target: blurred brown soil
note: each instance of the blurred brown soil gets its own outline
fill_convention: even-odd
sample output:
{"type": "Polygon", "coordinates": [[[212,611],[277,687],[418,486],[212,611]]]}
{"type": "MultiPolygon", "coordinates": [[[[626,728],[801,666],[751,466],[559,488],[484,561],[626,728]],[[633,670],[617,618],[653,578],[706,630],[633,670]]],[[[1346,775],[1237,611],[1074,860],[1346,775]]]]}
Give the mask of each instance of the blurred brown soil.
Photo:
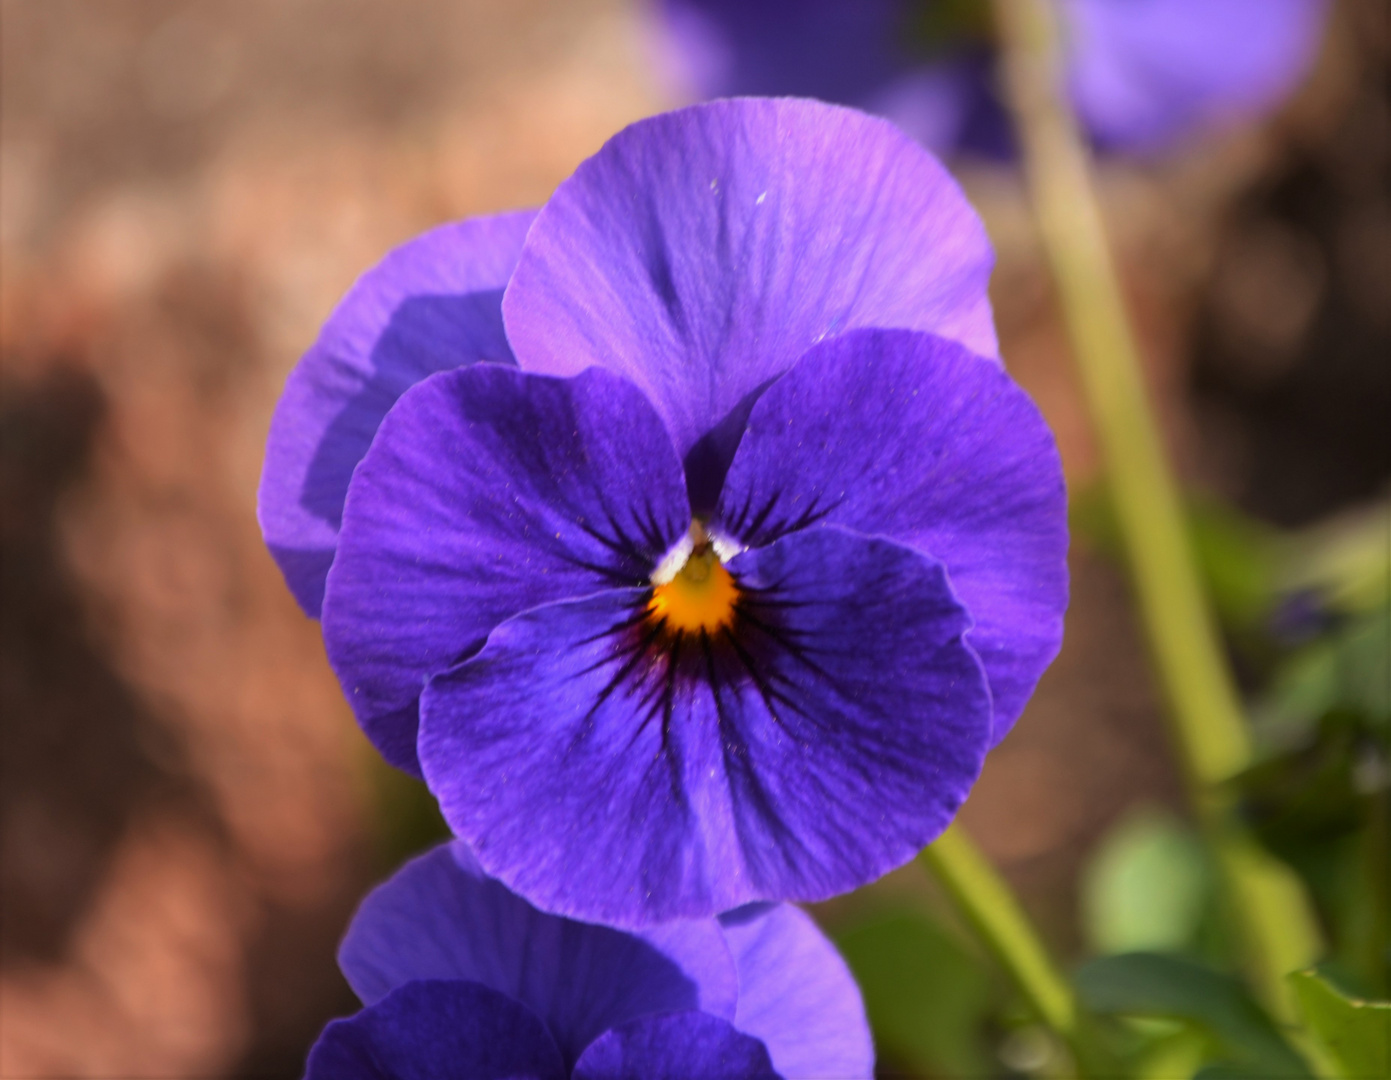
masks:
{"type": "MultiPolygon", "coordinates": [[[[369,883],[385,872],[371,760],[324,659],[316,625],[299,613],[260,543],[254,512],[262,443],[280,384],[343,289],[390,246],[439,221],[538,202],[614,129],[663,105],[645,68],[639,20],[618,0],[417,0],[405,8],[362,0],[179,3],[169,0],[0,0],[0,588],[0,712],[4,742],[0,842],[0,1076],[297,1077],[306,1047],[326,1018],[354,1007],[331,957],[349,912],[369,883]]],[[[1176,785],[1123,578],[1107,560],[1079,545],[1065,648],[1015,732],[992,757],[964,817],[1065,950],[1076,946],[1073,881],[1089,845],[1131,804],[1176,801],[1176,785]]],[[[1168,171],[1117,171],[1106,179],[1124,261],[1171,439],[1191,473],[1238,487],[1196,436],[1185,356],[1226,207],[1283,153],[1281,131],[1231,141],[1168,171]]],[[[1055,311],[1015,182],[988,171],[965,178],[1001,248],[996,294],[1006,358],[1057,428],[1071,485],[1086,486],[1098,471],[1055,311]]]]}

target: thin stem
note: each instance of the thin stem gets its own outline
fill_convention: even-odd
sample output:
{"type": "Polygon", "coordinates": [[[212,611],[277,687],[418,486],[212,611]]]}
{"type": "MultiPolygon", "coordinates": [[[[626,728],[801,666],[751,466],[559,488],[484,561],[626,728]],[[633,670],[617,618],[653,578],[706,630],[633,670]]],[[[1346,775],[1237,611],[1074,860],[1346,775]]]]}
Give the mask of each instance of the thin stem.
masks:
{"type": "Polygon", "coordinates": [[[1003,77],[1024,154],[1025,170],[1046,255],[1050,263],[1095,430],[1105,458],[1111,492],[1153,658],[1168,700],[1172,732],[1198,818],[1222,872],[1228,901],[1255,986],[1279,1017],[1293,1017],[1283,975],[1313,960],[1319,938],[1298,881],[1245,836],[1236,820],[1226,782],[1248,762],[1251,750],[1238,696],[1186,538],[1178,494],[1146,393],[1139,360],[1091,177],[1087,151],[1063,97],[1056,17],[1049,0],[993,0],[1003,52],[1003,77]]]}
{"type": "Polygon", "coordinates": [[[1077,1008],[1071,986],[1057,969],[1012,892],[960,826],[955,823],[919,855],[922,862],[933,872],[978,936],[1011,977],[1040,1019],[1055,1033],[1075,1049],[1077,1033],[1077,1008]]]}

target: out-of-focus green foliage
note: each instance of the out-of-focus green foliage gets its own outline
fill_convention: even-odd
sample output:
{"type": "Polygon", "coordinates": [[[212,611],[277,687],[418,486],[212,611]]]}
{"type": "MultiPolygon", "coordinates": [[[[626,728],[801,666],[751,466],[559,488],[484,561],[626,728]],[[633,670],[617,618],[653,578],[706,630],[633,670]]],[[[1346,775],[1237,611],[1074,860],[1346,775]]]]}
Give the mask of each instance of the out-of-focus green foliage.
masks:
{"type": "Polygon", "coordinates": [[[954,937],[923,912],[900,910],[884,913],[839,935],[836,941],[860,985],[880,1053],[924,1075],[948,1077],[981,1077],[991,1074],[982,1041],[984,1023],[992,1004],[990,977],[983,961],[968,952],[954,937]]]}
{"type": "Polygon", "coordinates": [[[1391,594],[1391,501],[1352,510],[1281,540],[1278,579],[1278,589],[1287,594],[1310,592],[1318,594],[1333,611],[1350,614],[1368,612],[1386,605],[1391,594]]]}
{"type": "Polygon", "coordinates": [[[1146,951],[1180,950],[1193,946],[1211,898],[1210,872],[1199,840],[1192,831],[1168,815],[1154,810],[1141,810],[1123,819],[1103,840],[1084,873],[1081,885],[1083,927],[1092,950],[1101,954],[1146,951]]]}
{"type": "Polygon", "coordinates": [[[1362,1000],[1345,994],[1326,977],[1317,971],[1302,971],[1290,976],[1305,1022],[1343,1080],[1380,1080],[1391,1075],[1391,1002],[1362,1000]]]}
{"type": "Polygon", "coordinates": [[[1093,959],[1078,970],[1074,979],[1082,1002],[1093,1013],[1105,1016],[1159,1018],[1179,1021],[1205,1037],[1207,1053],[1219,1063],[1245,1071],[1239,1073],[1269,1079],[1310,1077],[1309,1068],[1282,1038],[1275,1025],[1239,981],[1190,960],[1174,956],[1139,952],[1093,959]]]}
{"type": "Polygon", "coordinates": [[[1353,618],[1298,650],[1278,671],[1268,692],[1264,695],[1256,710],[1257,730],[1265,742],[1292,742],[1308,735],[1321,718],[1339,709],[1362,719],[1370,732],[1387,733],[1391,718],[1391,608],[1383,607],[1353,618]]]}

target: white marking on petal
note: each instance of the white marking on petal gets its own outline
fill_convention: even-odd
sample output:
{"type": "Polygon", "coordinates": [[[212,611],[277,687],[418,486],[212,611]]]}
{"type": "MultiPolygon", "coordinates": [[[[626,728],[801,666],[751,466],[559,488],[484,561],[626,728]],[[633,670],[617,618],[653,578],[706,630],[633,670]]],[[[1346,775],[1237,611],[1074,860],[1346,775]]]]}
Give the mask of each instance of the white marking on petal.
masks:
{"type": "Polygon", "coordinates": [[[695,544],[691,534],[687,533],[664,555],[651,575],[650,580],[654,586],[666,585],[672,581],[685,564],[694,549],[695,544]]]}
{"type": "Polygon", "coordinates": [[[719,533],[711,532],[710,537],[711,546],[722,564],[728,561],[745,550],[744,546],[731,538],[719,533]]]}

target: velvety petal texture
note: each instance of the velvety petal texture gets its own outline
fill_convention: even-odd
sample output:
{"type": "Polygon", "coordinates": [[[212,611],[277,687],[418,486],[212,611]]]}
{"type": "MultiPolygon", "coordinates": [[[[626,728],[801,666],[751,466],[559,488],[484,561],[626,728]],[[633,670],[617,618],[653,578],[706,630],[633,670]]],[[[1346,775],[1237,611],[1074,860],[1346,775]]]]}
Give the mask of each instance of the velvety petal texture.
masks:
{"type": "Polygon", "coordinates": [[[512,363],[512,352],[502,326],[501,299],[535,212],[523,211],[441,226],[399,247],[361,277],[326,322],[318,338],[290,375],[271,423],[257,509],[265,539],[301,607],[314,618],[319,615],[326,575],[334,557],[344,501],[353,469],[364,456],[384,416],[406,389],[433,373],[480,361],[512,363]]]}
{"type": "Polygon", "coordinates": [[[658,559],[686,532],[690,519],[680,464],[658,417],[633,385],[598,368],[569,381],[532,375],[498,365],[484,364],[433,376],[407,392],[388,415],[353,479],[345,508],[337,556],[329,576],[323,618],[327,654],[366,733],[389,761],[414,773],[418,698],[425,680],[476,650],[500,621],[538,604],[646,582],[658,559]]]}
{"type": "Polygon", "coordinates": [[[470,844],[487,871],[546,910],[626,927],[710,915],[761,899],[822,899],[856,887],[905,862],[945,828],[977,775],[990,737],[990,698],[980,661],[963,638],[971,624],[938,561],[888,540],[825,526],[801,530],[728,562],[740,593],[731,629],[672,638],[647,610],[648,590],[616,590],[523,613],[498,627],[479,655],[431,681],[423,698],[419,751],[426,778],[454,832],[470,844]]]}
{"type": "Polygon", "coordinates": [[[738,1005],[734,1021],[736,1028],[758,1038],[768,1050],[774,1067],[785,1077],[834,1077],[840,1080],[871,1080],[874,1075],[874,1051],[863,1003],[853,976],[833,946],[804,912],[790,905],[751,905],[720,917],[739,975],[738,1005]]]}
{"type": "Polygon", "coordinates": [[[696,1011],[647,1017],[629,1023],[606,1033],[586,1050],[574,1069],[573,1080],[785,1080],[774,1070],[765,1046],[757,1039],[742,1033],[728,1022],[696,1011]]]}
{"type": "Polygon", "coordinates": [[[405,984],[374,1005],[349,1018],[331,1022],[310,1051],[305,1080],[566,1080],[566,1071],[557,1048],[542,1022],[524,1005],[478,983],[459,981],[424,981],[405,984]]]}
{"type": "Polygon", "coordinates": [[[519,364],[526,370],[567,376],[597,364],[633,380],[661,415],[683,460],[709,432],[819,340],[859,326],[904,326],[959,340],[981,354],[995,355],[997,346],[986,289],[994,257],[980,220],[938,161],[887,121],[820,102],[791,98],[717,101],[647,118],[621,131],[562,184],[537,217],[503,301],[504,321],[519,364]]]}
{"type": "MultiPolygon", "coordinates": [[[[738,986],[736,970],[721,927],[712,920],[674,922],[641,936],[545,914],[483,874],[465,845],[456,843],[438,848],[410,862],[364,900],[340,948],[339,964],[358,996],[370,1006],[415,980],[466,980],[484,985],[524,1004],[543,1021],[568,1065],[601,1032],[652,1012],[696,1010],[733,1020],[738,986]]],[[[824,959],[802,965],[803,970],[818,971],[824,959]]]]}
{"type": "Polygon", "coordinates": [[[712,526],[744,545],[756,547],[823,522],[892,538],[943,562],[955,592],[975,623],[967,638],[986,666],[994,702],[994,743],[1007,733],[1060,644],[1068,594],[1066,496],[1061,464],[1052,435],[1036,407],[999,366],[948,340],[904,331],[863,329],[819,343],[763,395],[753,409],[720,498],[712,526]]]}
{"type": "Polygon", "coordinates": [[[1255,114],[1279,101],[1306,72],[1318,47],[1327,7],[1325,0],[1064,0],[1068,26],[1070,90],[1081,119],[1101,145],[1139,150],[1156,149],[1192,132],[1255,114]]]}

